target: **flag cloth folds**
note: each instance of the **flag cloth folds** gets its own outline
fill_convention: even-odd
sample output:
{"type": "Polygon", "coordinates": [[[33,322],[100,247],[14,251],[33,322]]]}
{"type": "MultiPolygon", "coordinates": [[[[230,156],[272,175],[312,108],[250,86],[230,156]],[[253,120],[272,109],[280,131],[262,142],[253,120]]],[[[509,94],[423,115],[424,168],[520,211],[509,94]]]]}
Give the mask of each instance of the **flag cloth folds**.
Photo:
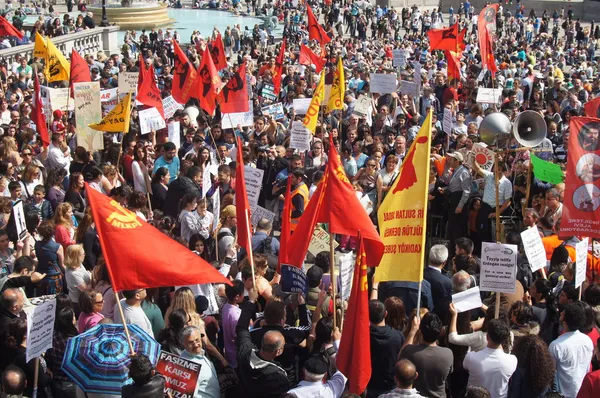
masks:
{"type": "Polygon", "coordinates": [[[197,80],[196,92],[193,96],[199,100],[201,106],[209,115],[213,116],[216,106],[216,101],[217,95],[221,89],[222,83],[217,70],[212,59],[208,46],[206,45],[202,55],[202,59],[198,71],[199,78],[197,80]]]}
{"type": "Polygon", "coordinates": [[[349,379],[349,393],[360,395],[365,389],[371,377],[371,356],[370,343],[369,308],[366,255],[362,238],[359,243],[351,291],[344,323],[344,329],[341,339],[336,361],[338,369],[349,379]]]}
{"type": "Polygon", "coordinates": [[[190,98],[195,87],[197,76],[197,72],[192,64],[177,42],[176,40],[173,41],[174,49],[174,67],[173,74],[172,91],[171,93],[176,102],[185,105],[190,98]]]}
{"type": "Polygon", "coordinates": [[[438,50],[459,51],[459,30],[458,23],[456,23],[448,28],[442,29],[431,29],[427,31],[427,34],[429,42],[429,51],[438,50]]]}
{"type": "Polygon", "coordinates": [[[446,50],[444,53],[447,60],[448,67],[447,68],[447,75],[449,81],[456,79],[460,82],[461,76],[460,63],[460,59],[463,53],[458,53],[451,51],[446,50]]]}
{"type": "Polygon", "coordinates": [[[600,118],[600,97],[597,97],[593,99],[584,104],[584,106],[585,116],[590,117],[596,118],[600,118]]]}
{"type": "Polygon", "coordinates": [[[139,60],[140,71],[138,77],[138,93],[136,99],[141,103],[148,106],[156,108],[164,119],[164,110],[160,91],[157,86],[153,65],[146,67],[146,66],[141,54],[139,60]]]}
{"type": "Polygon", "coordinates": [[[331,38],[327,34],[321,25],[320,25],[311,8],[308,4],[306,4],[308,17],[308,24],[309,40],[316,40],[320,43],[321,47],[330,42],[331,38]]]}
{"type": "Polygon", "coordinates": [[[274,74],[272,78],[274,89],[273,88],[274,95],[278,96],[280,92],[283,70],[284,57],[287,44],[286,39],[284,36],[280,49],[279,53],[275,61],[275,70],[274,74]]]}
{"type": "Polygon", "coordinates": [[[431,138],[431,126],[432,112],[430,111],[425,120],[407,155],[401,165],[398,177],[393,184],[377,212],[381,235],[386,249],[379,267],[375,273],[375,280],[379,282],[390,281],[405,281],[420,282],[423,278],[423,266],[426,236],[425,232],[427,216],[431,138]]]}
{"type": "Polygon", "coordinates": [[[236,178],[235,201],[237,224],[237,241],[240,247],[244,248],[247,253],[251,253],[250,249],[251,241],[251,235],[250,220],[251,218],[249,202],[246,189],[246,185],[244,176],[243,145],[241,138],[238,136],[236,141],[237,145],[236,156],[236,178]]]}
{"type": "Polygon", "coordinates": [[[37,74],[37,70],[34,70],[34,94],[32,100],[32,104],[31,121],[35,124],[37,131],[42,141],[44,147],[49,146],[50,140],[46,120],[43,114],[43,107],[41,99],[40,86],[37,74]]]}
{"type": "Polygon", "coordinates": [[[331,134],[327,166],[323,178],[300,219],[295,230],[288,243],[288,264],[301,268],[316,224],[321,223],[329,223],[329,232],[338,234],[356,236],[360,233],[364,242],[368,265],[372,267],[378,266],[384,250],[383,243],[368,215],[357,197],[355,192],[346,175],[339,156],[335,148],[331,134]]]}
{"type": "Polygon", "coordinates": [[[86,198],[92,210],[93,218],[106,264],[111,278],[112,286],[115,292],[135,289],[211,283],[232,283],[223,276],[211,265],[179,243],[167,236],[109,197],[92,188],[86,182],[86,198]]]}
{"type": "Polygon", "coordinates": [[[210,51],[213,62],[217,70],[221,70],[227,67],[227,63],[226,61],[224,45],[221,34],[219,32],[214,40],[210,42],[210,51]]]}
{"type": "Polygon", "coordinates": [[[34,57],[39,58],[46,58],[47,49],[46,42],[43,36],[38,32],[36,32],[34,47],[34,57]]]}
{"type": "Polygon", "coordinates": [[[73,83],[87,82],[91,82],[90,70],[87,63],[75,49],[72,49],[71,57],[70,70],[70,80],[71,98],[73,95],[73,83]]]}
{"type": "Polygon", "coordinates": [[[533,167],[533,172],[536,178],[540,179],[541,181],[548,182],[553,184],[557,184],[563,182],[564,178],[563,173],[559,165],[542,159],[538,157],[531,153],[531,159],[533,167]]]}
{"type": "Polygon", "coordinates": [[[480,52],[483,67],[486,68],[494,75],[497,70],[493,53],[492,43],[490,37],[490,32],[495,33],[496,23],[496,15],[500,4],[492,4],[484,8],[479,15],[477,27],[478,27],[478,36],[480,52]]]}
{"type": "Polygon", "coordinates": [[[280,269],[282,264],[288,264],[288,244],[291,234],[291,211],[292,207],[291,200],[291,175],[289,175],[287,180],[286,191],[284,199],[284,204],[282,213],[280,241],[279,259],[277,268],[277,272],[281,275],[280,269]]]}
{"type": "Polygon", "coordinates": [[[23,39],[23,34],[17,29],[7,20],[4,17],[0,16],[0,36],[14,36],[20,38],[18,39],[23,39]]]}
{"type": "Polygon", "coordinates": [[[131,101],[132,93],[128,93],[100,122],[93,124],[89,124],[89,127],[95,130],[112,133],[128,133],[130,125],[131,101]]]}
{"type": "Polygon", "coordinates": [[[330,112],[334,110],[343,110],[344,101],[346,84],[345,81],[344,69],[341,55],[338,58],[337,67],[333,79],[333,83],[330,92],[330,96],[326,108],[326,112],[330,112]]]}
{"type": "Polygon", "coordinates": [[[318,55],[313,52],[310,48],[303,44],[301,46],[299,57],[299,63],[302,65],[309,66],[314,63],[316,69],[315,69],[317,73],[320,73],[326,64],[326,60],[322,58],[318,55]]]}
{"type": "Polygon", "coordinates": [[[217,100],[220,105],[221,113],[228,113],[249,112],[249,103],[248,105],[249,98],[247,89],[246,74],[246,63],[243,63],[224,86],[218,95],[217,100]]]}
{"type": "Polygon", "coordinates": [[[317,86],[313,92],[313,96],[305,115],[303,119],[303,123],[308,130],[314,134],[317,125],[319,114],[320,108],[324,99],[324,78],[325,74],[322,72],[317,86]]]}
{"type": "Polygon", "coordinates": [[[46,64],[45,73],[48,82],[53,82],[57,81],[70,80],[70,64],[62,53],[48,37],[46,43],[46,55],[45,60],[46,64]]]}

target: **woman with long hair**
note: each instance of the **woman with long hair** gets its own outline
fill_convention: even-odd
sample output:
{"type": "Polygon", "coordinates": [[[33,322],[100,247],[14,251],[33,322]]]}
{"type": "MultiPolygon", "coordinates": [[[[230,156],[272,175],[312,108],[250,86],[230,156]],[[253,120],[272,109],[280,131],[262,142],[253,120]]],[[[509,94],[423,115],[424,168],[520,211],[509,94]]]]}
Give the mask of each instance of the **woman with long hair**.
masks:
{"type": "Polygon", "coordinates": [[[169,170],[165,167],[161,167],[156,170],[153,176],[151,186],[152,184],[152,209],[163,209],[167,194],[169,181],[170,181],[170,175],[169,170]]]}
{"type": "Polygon", "coordinates": [[[28,201],[33,199],[34,191],[35,187],[41,183],[41,172],[40,168],[32,164],[28,164],[30,165],[26,165],[21,176],[20,182],[22,190],[22,199],[28,201]]]}
{"type": "Polygon", "coordinates": [[[558,300],[556,296],[553,292],[553,288],[551,280],[539,278],[534,281],[530,287],[528,295],[524,299],[532,306],[532,310],[540,325],[541,329],[540,337],[548,344],[558,337],[558,333],[560,313],[558,307],[558,300]]]}
{"type": "Polygon", "coordinates": [[[79,315],[80,311],[78,303],[80,294],[91,289],[91,273],[82,266],[85,255],[82,245],[74,244],[69,246],[66,250],[64,262],[66,267],[65,279],[66,281],[69,297],[73,304],[73,307],[76,315],[79,315]]]}
{"type": "Polygon", "coordinates": [[[53,295],[62,293],[63,289],[63,285],[62,278],[65,271],[63,263],[64,255],[64,249],[60,244],[54,241],[54,235],[55,227],[53,222],[49,220],[45,220],[38,226],[37,231],[42,239],[35,242],[35,251],[38,261],[36,271],[47,275],[41,282],[37,284],[36,291],[36,296],[47,295],[51,294],[53,295]]]}
{"type": "Polygon", "coordinates": [[[2,146],[0,146],[0,161],[9,162],[14,165],[18,165],[22,163],[22,159],[19,153],[17,143],[14,137],[8,136],[2,137],[2,146]]]}
{"type": "Polygon", "coordinates": [[[507,398],[539,398],[544,397],[546,393],[550,388],[554,379],[556,369],[554,360],[545,342],[538,335],[529,335],[516,342],[513,353],[518,358],[518,365],[509,382],[507,398]]]}
{"type": "Polygon", "coordinates": [[[104,302],[104,306],[101,310],[102,315],[107,318],[113,319],[114,315],[114,310],[116,303],[116,297],[111,284],[107,267],[102,257],[100,259],[99,264],[94,267],[92,274],[93,287],[95,291],[100,293],[104,302]]]}
{"type": "Polygon", "coordinates": [[[52,207],[53,212],[56,212],[58,205],[64,202],[65,198],[65,192],[63,186],[63,182],[68,172],[62,167],[57,167],[50,170],[47,177],[46,182],[46,198],[50,203],[52,207]]]}
{"type": "Polygon", "coordinates": [[[190,237],[193,233],[199,232],[198,218],[196,216],[196,212],[198,197],[195,193],[190,192],[183,195],[179,205],[180,210],[179,217],[179,222],[181,226],[180,236],[188,242],[190,237]]]}
{"type": "Polygon", "coordinates": [[[384,303],[387,314],[385,320],[386,324],[395,329],[401,332],[406,328],[408,321],[407,319],[405,306],[403,302],[400,298],[392,296],[387,298],[384,303]]]}
{"type": "Polygon", "coordinates": [[[141,192],[145,194],[151,192],[151,183],[147,166],[147,152],[143,144],[138,144],[134,150],[134,154],[133,158],[132,167],[133,180],[134,190],[141,192]]]}
{"type": "Polygon", "coordinates": [[[54,216],[55,232],[55,239],[57,243],[61,244],[64,249],[76,242],[73,239],[75,229],[73,219],[73,211],[70,203],[62,203],[56,208],[56,212],[54,216]]]}
{"type": "Polygon", "coordinates": [[[196,311],[195,297],[191,289],[187,287],[181,287],[175,291],[173,299],[170,305],[165,312],[165,327],[169,327],[169,317],[172,312],[178,309],[184,310],[190,319],[192,325],[204,329],[204,323],[199,315],[196,311]]]}
{"type": "Polygon", "coordinates": [[[63,308],[57,311],[54,326],[53,340],[52,347],[46,352],[45,357],[48,367],[52,374],[51,389],[55,397],[75,398],[75,387],[70,378],[63,372],[61,367],[66,348],[67,340],[78,335],[78,331],[76,327],[76,320],[74,311],[70,308],[63,308]]]}
{"type": "Polygon", "coordinates": [[[170,314],[168,319],[169,323],[169,326],[163,329],[158,335],[157,341],[161,344],[161,349],[164,351],[179,355],[186,349],[183,346],[180,339],[180,334],[183,329],[191,323],[191,319],[184,309],[177,309],[170,314]]]}
{"type": "Polygon", "coordinates": [[[75,242],[82,245],[84,250],[85,256],[83,263],[84,267],[88,270],[92,270],[96,266],[97,260],[102,255],[99,239],[95,227],[92,215],[91,208],[87,207],[83,216],[79,222],[79,224],[75,234],[75,242]]]}
{"type": "Polygon", "coordinates": [[[365,162],[365,167],[360,169],[352,181],[358,182],[358,184],[361,188],[364,196],[368,196],[373,206],[373,214],[377,212],[383,196],[383,178],[378,172],[378,161],[370,156],[365,162]]]}
{"type": "Polygon", "coordinates": [[[208,242],[200,234],[196,233],[191,235],[188,244],[188,248],[196,254],[205,260],[209,262],[209,253],[208,242]]]}
{"type": "Polygon", "coordinates": [[[328,370],[328,374],[333,375],[337,369],[336,360],[337,352],[333,344],[332,337],[332,333],[334,329],[333,319],[329,317],[325,317],[320,319],[315,326],[314,331],[315,338],[312,346],[311,355],[318,354],[326,358],[329,366],[328,370]]]}
{"type": "Polygon", "coordinates": [[[105,302],[102,293],[95,290],[89,290],[80,294],[79,299],[79,305],[81,312],[77,324],[77,326],[79,333],[83,333],[97,325],[101,320],[105,318],[102,312],[105,302]]]}
{"type": "Polygon", "coordinates": [[[198,153],[198,157],[197,159],[198,165],[203,171],[204,173],[205,168],[209,166],[211,161],[210,152],[210,151],[207,147],[203,147],[199,149],[198,153]]]}
{"type": "Polygon", "coordinates": [[[78,172],[75,172],[70,175],[69,184],[69,188],[65,195],[65,202],[70,203],[72,207],[74,215],[78,221],[83,217],[86,207],[86,202],[83,196],[84,192],[85,185],[84,178],[82,174],[78,172]]]}
{"type": "Polygon", "coordinates": [[[153,214],[148,208],[147,196],[141,192],[137,191],[133,191],[128,198],[127,203],[129,210],[135,213],[139,217],[146,221],[151,220],[153,214]]]}

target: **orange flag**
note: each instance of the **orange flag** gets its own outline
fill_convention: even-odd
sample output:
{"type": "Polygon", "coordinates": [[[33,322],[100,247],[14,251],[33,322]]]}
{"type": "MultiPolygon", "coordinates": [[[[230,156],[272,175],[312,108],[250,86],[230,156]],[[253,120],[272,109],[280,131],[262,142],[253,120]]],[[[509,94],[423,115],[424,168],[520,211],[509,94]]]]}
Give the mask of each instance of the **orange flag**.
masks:
{"type": "Polygon", "coordinates": [[[152,107],[156,107],[159,112],[164,119],[164,110],[162,100],[161,93],[157,86],[153,65],[151,64],[147,69],[142,55],[140,55],[140,71],[138,77],[138,93],[136,99],[143,104],[152,107]]]}
{"type": "Polygon", "coordinates": [[[278,273],[281,273],[280,269],[282,264],[288,264],[288,242],[290,238],[291,234],[291,210],[292,206],[291,201],[291,174],[288,177],[285,196],[284,199],[284,204],[282,213],[281,228],[280,241],[279,260],[277,270],[278,273]]]}
{"type": "Polygon", "coordinates": [[[218,95],[217,101],[219,102],[222,113],[231,113],[248,112],[249,108],[248,100],[249,102],[246,79],[246,65],[244,62],[225,85],[218,95]]]}
{"type": "Polygon", "coordinates": [[[216,107],[216,101],[217,95],[221,89],[222,83],[210,53],[208,46],[206,46],[202,55],[202,60],[198,71],[199,79],[197,79],[197,88],[194,97],[200,100],[200,105],[209,115],[213,115],[216,107]]]}
{"type": "Polygon", "coordinates": [[[274,94],[279,95],[281,84],[283,69],[284,58],[284,54],[286,50],[286,38],[284,38],[281,45],[280,50],[275,62],[275,72],[273,78],[272,77],[274,88],[274,94]]]}
{"type": "Polygon", "coordinates": [[[456,23],[448,28],[442,29],[430,29],[427,33],[428,38],[429,42],[429,51],[438,50],[442,50],[457,51],[458,47],[459,33],[458,27],[458,23],[456,23]]]}
{"type": "Polygon", "coordinates": [[[236,167],[236,177],[235,200],[237,224],[237,241],[240,247],[244,248],[249,256],[251,241],[251,231],[250,220],[251,216],[249,203],[247,195],[244,173],[243,150],[242,152],[243,144],[241,138],[237,136],[236,167]]]}
{"type": "Polygon", "coordinates": [[[309,40],[316,40],[320,43],[321,47],[330,42],[331,38],[327,34],[321,25],[320,25],[311,8],[308,4],[306,4],[308,16],[308,27],[307,27],[309,34],[309,40]]]}
{"type": "Polygon", "coordinates": [[[447,70],[448,80],[458,79],[459,82],[461,77],[460,68],[460,60],[462,52],[457,53],[453,51],[444,50],[444,53],[447,60],[448,64],[447,70]]]}
{"type": "Polygon", "coordinates": [[[174,66],[172,87],[172,91],[171,93],[176,102],[185,105],[190,98],[195,86],[197,77],[197,72],[192,64],[184,52],[180,47],[176,40],[173,41],[174,47],[174,66]]]}
{"type": "Polygon", "coordinates": [[[319,74],[326,64],[326,60],[322,58],[316,54],[308,47],[303,44],[302,43],[300,51],[299,63],[302,65],[311,66],[309,65],[314,64],[316,68],[316,72],[319,74]]]}

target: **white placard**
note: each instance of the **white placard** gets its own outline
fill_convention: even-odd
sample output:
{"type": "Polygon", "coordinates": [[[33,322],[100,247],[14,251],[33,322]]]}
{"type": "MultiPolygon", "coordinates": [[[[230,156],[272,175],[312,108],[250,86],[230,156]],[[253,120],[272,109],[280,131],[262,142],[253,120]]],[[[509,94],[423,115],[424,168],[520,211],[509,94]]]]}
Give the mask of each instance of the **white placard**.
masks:
{"type": "Polygon", "coordinates": [[[168,133],[168,140],[169,142],[173,142],[176,146],[177,149],[179,149],[181,145],[180,144],[180,122],[178,121],[172,121],[167,125],[168,133]]]}
{"type": "Polygon", "coordinates": [[[259,206],[257,206],[252,213],[251,218],[251,223],[255,228],[257,224],[261,219],[267,219],[272,222],[275,218],[275,213],[272,212],[259,206]]]}
{"type": "Polygon", "coordinates": [[[93,123],[98,123],[102,118],[102,110],[100,98],[100,86],[99,82],[83,82],[79,83],[73,83],[76,128],[77,130],[77,145],[86,148],[87,151],[104,150],[104,133],[92,129],[88,126],[93,123]]]}
{"type": "Polygon", "coordinates": [[[221,125],[222,129],[236,128],[239,124],[241,127],[254,126],[254,118],[253,103],[250,99],[249,104],[248,112],[228,113],[222,114],[221,125]]]}
{"type": "Polygon", "coordinates": [[[296,114],[297,115],[305,115],[309,107],[312,100],[312,96],[311,98],[297,98],[293,100],[293,107],[296,114]]]}
{"type": "Polygon", "coordinates": [[[368,115],[369,111],[369,107],[371,106],[371,98],[363,94],[361,94],[356,101],[353,111],[353,114],[359,116],[360,118],[364,118],[368,115]]]}
{"type": "Polygon", "coordinates": [[[481,82],[484,78],[485,76],[486,70],[484,67],[479,74],[477,78],[477,82],[481,82]]]}
{"type": "Polygon", "coordinates": [[[417,86],[420,87],[422,83],[422,66],[420,62],[416,61],[415,64],[414,81],[417,86]]]}
{"type": "Polygon", "coordinates": [[[52,88],[44,86],[40,86],[40,94],[44,108],[44,112],[48,120],[50,114],[55,110],[60,110],[64,111],[66,110],[73,111],[75,106],[74,100],[70,98],[70,93],[69,88],[52,88]]]}
{"type": "Polygon", "coordinates": [[[482,304],[479,287],[476,286],[465,291],[458,293],[452,295],[452,301],[458,313],[464,312],[472,309],[481,308],[482,304]]]}
{"type": "Polygon", "coordinates": [[[370,73],[370,93],[376,93],[385,94],[392,93],[396,91],[397,83],[396,74],[382,74],[370,73]]]}
{"type": "Polygon", "coordinates": [[[140,126],[140,131],[141,135],[149,134],[152,130],[156,131],[166,127],[165,121],[158,110],[154,107],[137,112],[138,113],[140,126]]]}
{"type": "MultiPolygon", "coordinates": [[[[211,173],[210,172],[210,167],[205,167],[203,172],[202,185],[202,198],[205,198],[207,193],[210,189],[212,185],[211,173]]],[[[218,189],[215,193],[215,195],[219,195],[218,189]]]]}
{"type": "Polygon", "coordinates": [[[100,92],[102,111],[103,116],[105,116],[116,106],[119,101],[118,94],[118,88],[111,88],[113,89],[103,90],[100,92]]]}
{"type": "Polygon", "coordinates": [[[513,294],[515,291],[517,256],[518,249],[516,245],[482,242],[481,262],[480,285],[481,291],[485,291],[505,293],[513,294]]]}
{"type": "Polygon", "coordinates": [[[20,241],[24,239],[27,233],[26,223],[25,218],[23,205],[23,201],[20,200],[14,204],[13,209],[13,213],[18,240],[20,241]]]}
{"type": "Polygon", "coordinates": [[[137,88],[139,72],[120,72],[118,75],[118,86],[119,92],[128,93],[137,93],[137,88]]]}
{"type": "Polygon", "coordinates": [[[343,300],[347,300],[350,296],[353,279],[355,261],[355,257],[352,252],[350,252],[339,256],[339,274],[341,281],[341,288],[340,293],[343,300]]]}
{"type": "MultiPolygon", "coordinates": [[[[330,251],[330,235],[322,228],[319,226],[314,229],[312,237],[309,246],[308,251],[315,256],[319,253],[323,251],[330,251]]],[[[335,249],[340,245],[334,240],[333,244],[335,249]]]]}
{"type": "Polygon", "coordinates": [[[297,149],[301,152],[310,150],[310,145],[312,137],[311,133],[301,121],[293,121],[291,129],[290,143],[289,148],[297,149]]]}
{"type": "Polygon", "coordinates": [[[452,130],[453,120],[452,111],[448,108],[444,108],[443,115],[443,130],[446,134],[450,135],[452,130]]]}
{"type": "Polygon", "coordinates": [[[494,163],[494,158],[495,154],[492,150],[488,149],[486,145],[482,143],[474,143],[472,149],[467,156],[467,160],[469,165],[473,163],[473,161],[477,162],[481,168],[490,171],[494,163]]]}
{"type": "Polygon", "coordinates": [[[183,105],[182,105],[175,101],[175,100],[172,96],[168,96],[162,100],[165,117],[167,119],[171,118],[177,110],[181,110],[184,109],[183,105]]]}
{"type": "Polygon", "coordinates": [[[398,49],[394,49],[392,50],[393,58],[393,66],[396,67],[404,67],[406,64],[406,52],[404,49],[400,48],[398,49]]]}
{"type": "Polygon", "coordinates": [[[477,93],[476,102],[481,103],[496,104],[500,104],[502,96],[502,89],[487,88],[483,88],[479,87],[477,93]]]}
{"type": "Polygon", "coordinates": [[[268,115],[272,117],[276,120],[280,120],[284,118],[285,116],[283,106],[284,105],[280,102],[274,104],[266,106],[261,109],[261,111],[264,115],[268,115]]]}
{"type": "Polygon", "coordinates": [[[525,230],[521,233],[521,237],[525,253],[533,273],[545,267],[547,263],[545,250],[538,230],[536,227],[532,227],[525,230]]]}
{"type": "Polygon", "coordinates": [[[258,201],[262,186],[264,170],[247,166],[244,166],[244,178],[246,185],[246,189],[249,205],[252,213],[254,210],[258,205],[258,201]]]}
{"type": "Polygon", "coordinates": [[[414,98],[416,99],[419,95],[419,88],[420,86],[414,82],[409,81],[401,80],[398,87],[398,92],[402,93],[403,94],[410,95],[414,98]]]}
{"type": "Polygon", "coordinates": [[[34,307],[33,311],[29,312],[27,316],[26,357],[27,362],[34,358],[39,357],[52,346],[56,309],[56,299],[52,299],[34,307]]]}
{"type": "Polygon", "coordinates": [[[586,278],[587,257],[588,251],[588,238],[584,238],[579,242],[575,244],[576,254],[575,286],[576,288],[580,287],[586,278]]]}

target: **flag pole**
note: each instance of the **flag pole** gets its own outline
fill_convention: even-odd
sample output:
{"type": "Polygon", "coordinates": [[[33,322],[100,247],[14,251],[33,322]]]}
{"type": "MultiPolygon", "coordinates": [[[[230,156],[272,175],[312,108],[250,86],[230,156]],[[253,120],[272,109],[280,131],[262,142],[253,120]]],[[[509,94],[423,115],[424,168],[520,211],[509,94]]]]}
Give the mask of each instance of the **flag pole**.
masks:
{"type": "Polygon", "coordinates": [[[252,275],[253,287],[256,291],[256,286],[254,266],[253,252],[251,238],[250,224],[249,209],[245,209],[244,213],[246,221],[246,231],[248,239],[248,251],[247,255],[250,263],[252,275]]]}
{"type": "Polygon", "coordinates": [[[32,394],[32,398],[37,398],[38,387],[39,367],[39,357],[34,358],[34,382],[32,394]]]}
{"type": "MultiPolygon", "coordinates": [[[[501,243],[501,237],[500,239],[501,231],[500,219],[499,208],[499,178],[498,173],[499,169],[498,156],[497,152],[494,157],[494,167],[495,189],[495,205],[496,203],[495,219],[496,243],[501,243]]],[[[495,314],[494,318],[496,319],[499,317],[501,293],[496,291],[495,306],[495,314]]]]}
{"type": "Polygon", "coordinates": [[[135,352],[132,343],[131,338],[127,324],[125,320],[125,318],[121,303],[119,296],[117,292],[113,290],[116,299],[118,310],[122,320],[127,340],[131,355],[135,355],[135,352]]]}
{"type": "MultiPolygon", "coordinates": [[[[334,240],[335,236],[331,231],[329,231],[330,245],[330,268],[331,280],[333,304],[333,323],[335,328],[337,326],[336,317],[337,319],[336,296],[337,282],[335,270],[334,240]]],[[[331,227],[329,224],[329,230],[331,227]]]]}
{"type": "Polygon", "coordinates": [[[420,321],[420,315],[421,299],[422,285],[422,281],[421,279],[418,283],[418,295],[417,300],[416,316],[420,321]]]}
{"type": "Polygon", "coordinates": [[[525,198],[525,206],[521,208],[523,208],[523,210],[528,207],[529,203],[531,187],[531,182],[533,167],[533,163],[530,157],[529,164],[527,175],[526,195],[525,198]]]}

